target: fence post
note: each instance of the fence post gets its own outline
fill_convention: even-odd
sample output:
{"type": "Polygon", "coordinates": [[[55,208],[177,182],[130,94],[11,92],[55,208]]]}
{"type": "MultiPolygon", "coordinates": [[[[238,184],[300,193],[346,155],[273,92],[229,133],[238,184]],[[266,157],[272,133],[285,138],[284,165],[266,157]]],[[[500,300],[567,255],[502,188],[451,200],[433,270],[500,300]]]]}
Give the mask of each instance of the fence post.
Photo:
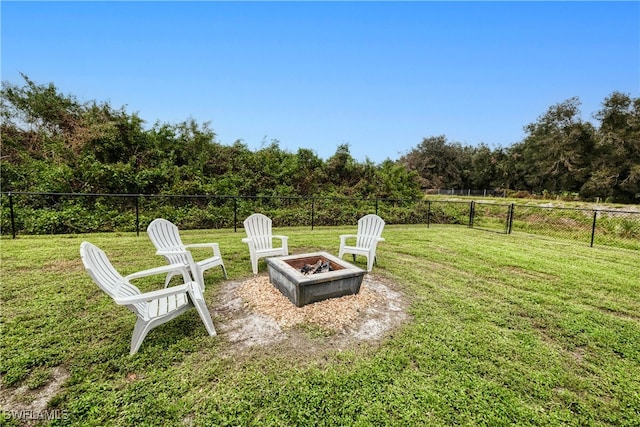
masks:
{"type": "Polygon", "coordinates": [[[596,222],[598,210],[594,210],[593,221],[592,225],[592,229],[591,238],[590,247],[593,247],[595,234],[596,226],[596,222]]]}
{"type": "Polygon", "coordinates": [[[235,196],[233,196],[234,212],[234,221],[233,219],[234,225],[234,232],[237,232],[237,200],[235,196]]]}
{"type": "Polygon", "coordinates": [[[16,238],[15,221],[13,205],[13,197],[11,192],[8,193],[9,198],[10,216],[11,219],[12,237],[14,239],[16,238]]]}
{"type": "Polygon", "coordinates": [[[427,201],[428,208],[427,213],[427,228],[431,227],[430,226],[431,207],[431,200],[427,201]]]}
{"type": "Polygon", "coordinates": [[[507,222],[507,234],[511,234],[512,230],[513,219],[515,206],[512,202],[509,206],[507,222]]]}
{"type": "Polygon", "coordinates": [[[139,238],[139,202],[140,194],[137,194],[135,198],[135,202],[136,222],[136,233],[139,238]]]}
{"type": "Polygon", "coordinates": [[[469,228],[473,228],[474,219],[475,213],[475,202],[471,200],[470,205],[469,223],[468,226],[469,228]]]}
{"type": "Polygon", "coordinates": [[[314,229],[315,213],[315,197],[312,197],[312,201],[311,218],[311,227],[312,231],[314,229]]]}

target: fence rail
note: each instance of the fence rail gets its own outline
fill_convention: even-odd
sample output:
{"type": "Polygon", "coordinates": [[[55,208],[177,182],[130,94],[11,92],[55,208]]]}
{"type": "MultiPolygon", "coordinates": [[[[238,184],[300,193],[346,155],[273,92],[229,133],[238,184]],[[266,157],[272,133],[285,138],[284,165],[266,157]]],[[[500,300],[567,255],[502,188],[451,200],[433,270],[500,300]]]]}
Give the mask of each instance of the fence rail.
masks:
{"type": "Polygon", "coordinates": [[[640,211],[567,208],[482,201],[452,201],[412,199],[386,199],[280,196],[180,195],[137,194],[55,193],[1,192],[0,197],[0,230],[3,235],[33,234],[84,233],[90,232],[133,231],[139,234],[154,218],[163,217],[174,222],[184,229],[207,228],[233,228],[236,232],[245,217],[255,212],[265,213],[273,219],[275,226],[325,226],[352,225],[364,214],[375,213],[383,217],[388,224],[441,224],[458,225],[506,234],[516,231],[582,241],[590,245],[607,245],[640,250],[640,211]]]}
{"type": "Polygon", "coordinates": [[[506,197],[507,190],[484,189],[480,190],[466,189],[458,189],[452,188],[450,189],[432,189],[426,190],[426,193],[430,195],[436,195],[459,196],[470,196],[493,197],[506,197]]]}

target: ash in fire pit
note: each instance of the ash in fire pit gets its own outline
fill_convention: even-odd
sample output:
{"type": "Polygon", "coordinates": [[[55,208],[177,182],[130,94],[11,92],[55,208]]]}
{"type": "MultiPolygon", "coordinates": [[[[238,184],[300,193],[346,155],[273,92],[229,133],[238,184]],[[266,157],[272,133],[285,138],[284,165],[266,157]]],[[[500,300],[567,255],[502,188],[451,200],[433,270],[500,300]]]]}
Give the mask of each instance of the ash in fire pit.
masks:
{"type": "Polygon", "coordinates": [[[324,262],[320,259],[313,265],[309,264],[306,264],[299,270],[304,274],[308,275],[312,274],[329,272],[334,270],[328,261],[324,262]]]}
{"type": "Polygon", "coordinates": [[[268,258],[267,261],[270,282],[297,307],[331,298],[358,293],[365,271],[336,257],[325,252],[268,258]]]}

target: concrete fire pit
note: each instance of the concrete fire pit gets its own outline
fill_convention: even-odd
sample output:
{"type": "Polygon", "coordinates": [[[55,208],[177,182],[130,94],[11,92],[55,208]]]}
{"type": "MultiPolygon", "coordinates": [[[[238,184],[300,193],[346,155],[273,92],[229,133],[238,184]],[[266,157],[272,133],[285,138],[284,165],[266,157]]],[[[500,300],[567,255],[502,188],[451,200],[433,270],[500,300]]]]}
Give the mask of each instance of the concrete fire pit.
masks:
{"type": "Polygon", "coordinates": [[[359,292],[365,271],[326,252],[318,252],[314,253],[302,254],[281,257],[266,258],[270,282],[298,308],[311,303],[325,300],[331,298],[354,294],[359,292]],[[306,265],[315,265],[318,261],[329,264],[331,271],[305,275],[301,271],[306,265]]]}

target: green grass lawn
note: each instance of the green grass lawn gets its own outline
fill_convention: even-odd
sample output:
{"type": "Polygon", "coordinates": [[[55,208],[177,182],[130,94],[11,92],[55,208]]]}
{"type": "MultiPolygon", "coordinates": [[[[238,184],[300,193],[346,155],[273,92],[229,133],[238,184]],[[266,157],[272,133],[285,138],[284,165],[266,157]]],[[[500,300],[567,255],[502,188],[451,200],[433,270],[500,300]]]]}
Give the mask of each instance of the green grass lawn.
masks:
{"type": "MultiPolygon", "coordinates": [[[[113,234],[30,236],[1,240],[2,357],[0,370],[3,396],[27,389],[21,399],[28,408],[28,395],[47,387],[60,367],[69,375],[48,408],[65,412],[50,425],[162,425],[273,425],[277,426],[320,425],[510,425],[640,425],[640,251],[594,246],[517,233],[507,235],[453,226],[386,226],[374,273],[395,284],[393,288],[409,299],[409,319],[380,342],[354,343],[352,347],[317,352],[279,351],[279,347],[254,348],[233,357],[227,352],[224,334],[209,338],[194,310],[152,331],[135,356],[128,356],[135,315],[118,306],[89,279],[79,257],[79,244],[85,239],[101,247],[123,275],[162,264],[145,234],[113,234]]],[[[248,249],[241,241],[243,230],[183,231],[185,243],[218,241],[231,279],[251,277],[248,249]]],[[[355,227],[283,228],[274,232],[289,235],[291,253],[322,249],[337,255],[340,234],[355,232],[355,227]]],[[[206,299],[211,306],[224,280],[219,268],[206,272],[206,299]]],[[[4,407],[0,417],[1,425],[21,425],[4,407]]],[[[310,334],[310,338],[330,347],[331,334],[310,334]]],[[[150,288],[161,286],[161,276],[158,283],[142,283],[150,288]]],[[[212,311],[215,326],[223,320],[212,311]]],[[[364,257],[356,263],[364,268],[364,257]]]]}

